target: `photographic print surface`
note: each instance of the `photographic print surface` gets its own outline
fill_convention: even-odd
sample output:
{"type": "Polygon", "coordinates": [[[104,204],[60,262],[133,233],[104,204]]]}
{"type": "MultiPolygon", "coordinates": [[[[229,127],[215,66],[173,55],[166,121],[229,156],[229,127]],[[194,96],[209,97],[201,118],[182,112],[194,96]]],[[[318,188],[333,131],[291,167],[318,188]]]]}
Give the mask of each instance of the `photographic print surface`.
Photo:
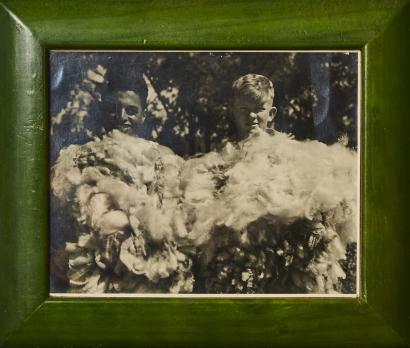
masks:
{"type": "Polygon", "coordinates": [[[360,52],[179,52],[51,51],[49,67],[50,199],[50,295],[55,296],[276,296],[353,297],[359,295],[360,205],[360,52]]]}

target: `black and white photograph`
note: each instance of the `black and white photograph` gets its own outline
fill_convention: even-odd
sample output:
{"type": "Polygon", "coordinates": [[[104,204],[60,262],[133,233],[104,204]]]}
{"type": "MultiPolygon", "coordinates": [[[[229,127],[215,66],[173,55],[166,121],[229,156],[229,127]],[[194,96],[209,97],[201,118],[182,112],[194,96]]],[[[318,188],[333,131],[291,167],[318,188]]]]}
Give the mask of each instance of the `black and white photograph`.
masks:
{"type": "Polygon", "coordinates": [[[360,286],[360,51],[78,51],[54,50],[49,52],[49,156],[50,296],[70,296],[265,297],[358,297],[360,286]]]}

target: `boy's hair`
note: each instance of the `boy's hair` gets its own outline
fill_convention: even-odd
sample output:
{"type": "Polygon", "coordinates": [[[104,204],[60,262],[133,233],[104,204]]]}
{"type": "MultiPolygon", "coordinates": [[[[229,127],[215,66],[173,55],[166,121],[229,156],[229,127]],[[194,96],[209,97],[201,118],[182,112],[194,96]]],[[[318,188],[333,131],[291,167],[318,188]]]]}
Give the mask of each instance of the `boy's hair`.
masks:
{"type": "Polygon", "coordinates": [[[105,76],[104,83],[102,90],[103,97],[104,99],[104,94],[109,95],[115,92],[120,91],[132,91],[139,95],[141,99],[142,105],[145,109],[147,103],[148,89],[147,84],[144,78],[142,73],[138,67],[127,65],[118,65],[109,67],[108,66],[107,73],[105,76]]]}
{"type": "Polygon", "coordinates": [[[249,74],[241,77],[233,83],[232,92],[233,92],[232,99],[233,102],[236,99],[246,99],[251,101],[260,102],[265,102],[269,99],[273,100],[274,96],[274,90],[273,83],[269,79],[264,76],[255,74],[249,74]]]}

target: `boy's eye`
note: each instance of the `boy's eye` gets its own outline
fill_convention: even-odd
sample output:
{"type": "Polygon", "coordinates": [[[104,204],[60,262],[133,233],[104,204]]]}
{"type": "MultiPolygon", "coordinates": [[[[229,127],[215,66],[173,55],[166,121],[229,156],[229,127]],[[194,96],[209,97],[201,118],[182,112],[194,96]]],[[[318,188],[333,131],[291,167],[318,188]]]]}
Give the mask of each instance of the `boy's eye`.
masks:
{"type": "Polygon", "coordinates": [[[125,113],[126,111],[127,115],[135,115],[139,114],[139,108],[134,106],[126,106],[125,109],[125,113]]]}

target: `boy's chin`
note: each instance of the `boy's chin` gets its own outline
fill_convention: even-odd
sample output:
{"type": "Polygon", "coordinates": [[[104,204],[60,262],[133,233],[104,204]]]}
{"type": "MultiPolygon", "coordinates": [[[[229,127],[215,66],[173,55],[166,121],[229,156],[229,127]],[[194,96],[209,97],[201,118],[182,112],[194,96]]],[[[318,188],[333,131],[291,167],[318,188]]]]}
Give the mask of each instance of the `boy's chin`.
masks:
{"type": "Polygon", "coordinates": [[[124,127],[118,127],[118,130],[123,133],[128,135],[132,136],[134,135],[134,131],[133,128],[126,126],[122,126],[124,127]]]}
{"type": "Polygon", "coordinates": [[[256,126],[252,127],[251,126],[245,134],[244,138],[255,137],[255,136],[259,136],[260,133],[263,132],[263,128],[262,130],[257,124],[256,126]]]}

